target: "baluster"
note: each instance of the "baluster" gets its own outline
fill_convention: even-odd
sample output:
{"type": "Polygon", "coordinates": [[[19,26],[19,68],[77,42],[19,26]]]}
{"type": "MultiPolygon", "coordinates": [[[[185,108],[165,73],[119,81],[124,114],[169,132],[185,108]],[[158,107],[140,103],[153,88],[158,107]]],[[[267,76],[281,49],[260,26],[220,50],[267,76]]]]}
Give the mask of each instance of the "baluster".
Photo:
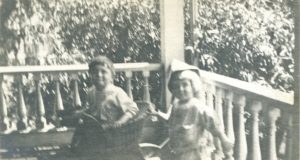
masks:
{"type": "MultiPolygon", "coordinates": [[[[215,110],[217,115],[219,119],[220,127],[221,131],[224,131],[223,111],[223,97],[224,93],[222,89],[220,88],[216,88],[212,86],[211,87],[211,93],[216,93],[215,96],[215,110]]],[[[216,160],[221,160],[223,157],[222,146],[219,139],[217,138],[214,139],[215,143],[216,149],[214,152],[214,156],[213,159],[216,160]]]]}
{"type": "Polygon", "coordinates": [[[4,75],[0,74],[0,96],[1,100],[0,105],[0,112],[1,110],[0,117],[1,117],[0,124],[0,132],[6,133],[9,129],[10,128],[9,121],[7,114],[7,108],[5,99],[3,90],[2,86],[3,82],[3,76],[4,75]]]}
{"type": "MultiPolygon", "coordinates": [[[[150,72],[149,70],[145,70],[141,73],[143,73],[144,81],[144,88],[143,92],[144,90],[143,96],[143,100],[148,103],[151,103],[151,100],[149,88],[149,80],[150,72]]],[[[151,116],[151,119],[153,122],[158,121],[157,117],[153,116],[151,116]]]]}
{"type": "Polygon", "coordinates": [[[199,94],[197,95],[200,100],[201,104],[201,106],[205,106],[206,104],[205,89],[204,85],[205,83],[202,77],[201,78],[201,86],[199,87],[200,89],[199,94]]]}
{"type": "Polygon", "coordinates": [[[289,114],[288,113],[287,126],[287,134],[286,139],[287,137],[286,152],[286,159],[288,160],[292,160],[293,156],[293,148],[292,150],[293,142],[293,117],[289,114]]]}
{"type": "Polygon", "coordinates": [[[208,99],[207,101],[208,96],[207,98],[208,88],[207,84],[204,80],[202,85],[203,89],[202,93],[203,93],[201,96],[201,97],[203,100],[203,104],[206,106],[208,106],[208,99]]]}
{"type": "MultiPolygon", "coordinates": [[[[292,138],[292,132],[293,134],[292,127],[292,121],[293,117],[291,115],[291,111],[289,110],[283,110],[282,114],[280,115],[281,119],[281,124],[284,130],[282,135],[280,138],[280,140],[278,148],[278,156],[277,154],[278,159],[291,160],[292,160],[292,153],[293,155],[292,148],[292,144],[294,140],[292,138]]],[[[266,128],[269,129],[269,128],[270,127],[266,128]]],[[[278,138],[279,137],[275,138],[278,139],[278,138]]],[[[269,145],[268,143],[267,145],[269,145]]],[[[266,151],[267,153],[267,150],[266,151]]]]}
{"type": "Polygon", "coordinates": [[[78,75],[77,73],[73,73],[72,75],[71,73],[71,78],[73,81],[74,86],[73,91],[73,107],[81,107],[82,105],[82,103],[80,97],[78,83],[78,75]]]}
{"type": "Polygon", "coordinates": [[[276,140],[276,122],[277,120],[280,116],[280,110],[277,108],[271,108],[268,112],[267,116],[268,120],[268,128],[269,126],[268,135],[268,152],[267,159],[270,160],[277,160],[276,140]]]}
{"type": "Polygon", "coordinates": [[[207,106],[214,109],[215,105],[214,107],[214,101],[215,87],[211,86],[213,85],[211,84],[206,83],[207,99],[206,97],[207,101],[207,106]]]}
{"type": "Polygon", "coordinates": [[[237,110],[238,114],[237,116],[238,120],[237,119],[238,127],[236,137],[236,139],[234,149],[234,158],[238,160],[246,160],[247,154],[247,145],[245,131],[245,127],[244,120],[245,122],[244,115],[244,108],[246,105],[246,97],[243,95],[235,95],[233,104],[234,106],[237,110]]]}
{"type": "Polygon", "coordinates": [[[55,105],[53,109],[54,109],[54,112],[53,119],[55,123],[55,124],[57,127],[60,126],[60,119],[59,115],[64,109],[63,103],[61,95],[60,88],[59,73],[54,74],[53,76],[55,83],[55,105]]]}
{"type": "Polygon", "coordinates": [[[284,127],[285,129],[285,130],[282,135],[281,138],[280,142],[279,143],[278,152],[278,156],[281,160],[282,159],[284,158],[286,154],[286,149],[287,137],[287,133],[286,129],[288,129],[284,127]]]}
{"type": "Polygon", "coordinates": [[[150,99],[149,84],[149,80],[148,80],[150,75],[150,71],[146,70],[145,70],[142,72],[143,74],[145,84],[144,85],[144,91],[143,96],[144,94],[143,100],[147,102],[148,102],[152,101],[150,99]]]}
{"type": "Polygon", "coordinates": [[[59,76],[57,73],[55,76],[55,85],[56,101],[56,111],[62,111],[64,110],[63,103],[60,90],[60,85],[59,76]]]}
{"type": "Polygon", "coordinates": [[[37,100],[36,104],[37,112],[36,127],[42,131],[46,128],[47,124],[47,122],[45,118],[45,110],[43,98],[42,96],[40,83],[41,75],[39,74],[35,74],[34,76],[36,88],[37,100]]]}
{"type": "Polygon", "coordinates": [[[248,159],[251,160],[261,160],[261,154],[259,138],[259,112],[261,111],[262,107],[262,106],[261,102],[257,101],[253,101],[250,107],[250,111],[252,115],[252,119],[251,130],[250,129],[251,135],[251,146],[249,149],[249,155],[248,159]]]}
{"type": "Polygon", "coordinates": [[[132,88],[132,82],[131,84],[132,76],[132,72],[130,71],[125,71],[126,81],[127,85],[126,88],[127,86],[126,90],[127,88],[127,93],[130,98],[133,99],[132,88]]]}
{"type": "MultiPolygon", "coordinates": [[[[226,115],[226,121],[225,119],[226,124],[225,131],[227,136],[232,143],[234,143],[235,139],[234,135],[233,122],[233,117],[232,113],[233,105],[233,93],[230,91],[226,91],[225,96],[226,115]]],[[[232,152],[225,153],[225,159],[232,160],[233,158],[233,152],[231,151],[232,152]]]]}
{"type": "Polygon", "coordinates": [[[22,132],[26,132],[30,130],[28,124],[27,109],[25,103],[23,93],[23,91],[22,86],[23,88],[22,79],[22,75],[18,75],[20,76],[17,76],[18,86],[18,111],[19,119],[17,123],[17,129],[21,131],[22,132]]]}
{"type": "Polygon", "coordinates": [[[224,127],[223,112],[223,101],[224,93],[223,89],[219,88],[216,88],[215,106],[215,109],[218,116],[220,120],[220,124],[222,131],[224,131],[224,127]]]}

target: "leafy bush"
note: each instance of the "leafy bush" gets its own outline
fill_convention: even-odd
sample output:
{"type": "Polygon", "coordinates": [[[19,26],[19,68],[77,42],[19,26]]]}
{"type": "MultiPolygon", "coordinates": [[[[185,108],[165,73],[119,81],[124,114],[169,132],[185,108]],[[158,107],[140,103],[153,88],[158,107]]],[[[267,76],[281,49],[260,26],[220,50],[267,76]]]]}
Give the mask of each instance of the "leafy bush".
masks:
{"type": "MultiPolygon", "coordinates": [[[[86,1],[76,0],[72,1],[60,0],[49,1],[43,0],[15,0],[11,2],[3,0],[2,9],[7,10],[6,7],[13,2],[14,8],[8,11],[10,13],[7,19],[2,22],[3,27],[11,34],[6,38],[10,38],[10,45],[2,46],[6,51],[1,53],[9,56],[7,65],[14,64],[31,64],[35,62],[33,57],[38,57],[39,63],[48,65],[55,64],[63,64],[84,63],[93,57],[98,54],[104,54],[111,58],[114,62],[160,62],[159,35],[159,7],[158,0],[148,0],[132,1],[128,0],[122,1],[115,0],[111,1],[107,1],[85,0],[86,1]],[[8,53],[15,48],[17,53],[8,53]]],[[[6,40],[2,38],[2,43],[6,40]]]]}
{"type": "MultiPolygon", "coordinates": [[[[198,0],[198,16],[196,20],[196,24],[194,30],[194,35],[197,39],[192,47],[195,54],[200,55],[197,63],[200,68],[227,76],[250,82],[254,82],[288,92],[293,91],[294,81],[292,76],[294,69],[294,62],[292,55],[294,48],[294,28],[292,11],[288,1],[275,0],[275,1],[264,0],[258,1],[230,1],[216,0],[212,1],[198,0]]],[[[190,14],[186,14],[186,27],[188,25],[190,14]]],[[[187,4],[191,0],[186,0],[187,4]]],[[[190,9],[188,5],[186,11],[190,9]]],[[[189,35],[187,31],[186,37],[189,35]]]]}
{"type": "MultiPolygon", "coordinates": [[[[294,62],[292,54],[294,53],[294,32],[293,13],[289,1],[273,0],[261,0],[257,1],[253,0],[243,1],[214,0],[210,1],[202,0],[197,0],[199,8],[198,16],[194,30],[194,35],[196,40],[193,44],[187,43],[186,51],[194,54],[200,58],[194,61],[202,69],[218,73],[223,75],[258,84],[263,85],[286,92],[292,92],[294,88],[294,81],[293,77],[294,67],[294,62]]],[[[259,128],[260,132],[259,137],[262,150],[262,158],[266,156],[267,132],[268,128],[265,119],[260,114],[259,128]]],[[[251,113],[246,109],[244,116],[246,120],[245,129],[247,141],[251,141],[251,113]]],[[[279,119],[277,126],[276,139],[278,149],[280,144],[284,141],[282,138],[286,128],[279,119]]],[[[190,24],[190,12],[191,6],[185,5],[186,15],[185,23],[187,29],[191,28],[190,24]]],[[[185,39],[189,39],[191,34],[191,30],[186,30],[185,39]]],[[[185,0],[187,5],[192,0],[185,0]]]]}
{"type": "MultiPolygon", "coordinates": [[[[0,39],[0,56],[4,58],[0,65],[43,65],[66,64],[85,64],[95,56],[100,54],[108,56],[114,63],[133,62],[147,62],[156,63],[160,63],[159,0],[140,0],[136,1],[126,0],[108,0],[104,1],[92,0],[55,0],[51,1],[45,0],[1,0],[0,7],[1,26],[0,39]]],[[[43,88],[43,94],[47,99],[46,108],[52,108],[55,94],[54,89],[54,82],[51,81],[51,75],[42,80],[43,88]]],[[[68,107],[72,99],[71,95],[70,80],[67,74],[61,75],[61,89],[64,100],[65,106],[68,107]]],[[[24,90],[25,100],[27,104],[33,105],[35,100],[29,95],[34,95],[35,89],[32,77],[25,77],[26,81],[31,82],[25,84],[24,90]]],[[[5,81],[6,86],[10,86],[5,91],[8,98],[10,108],[16,105],[16,84],[11,81],[5,81]]],[[[141,99],[144,82],[142,78],[139,74],[135,74],[132,82],[135,84],[133,88],[134,97],[141,99]]],[[[160,91],[160,73],[152,73],[150,81],[152,93],[160,91]]],[[[80,75],[80,85],[83,101],[86,88],[90,85],[88,75],[80,75]]],[[[125,78],[123,74],[118,74],[114,83],[125,88],[124,80],[125,78]]],[[[158,105],[161,98],[159,94],[153,94],[152,101],[158,105]]]]}
{"type": "MultiPolygon", "coordinates": [[[[0,65],[33,65],[72,64],[85,63],[97,54],[105,54],[115,62],[160,62],[159,14],[159,0],[108,0],[104,1],[92,0],[0,0],[0,57],[0,65]]],[[[194,29],[195,42],[189,48],[200,57],[196,60],[200,68],[235,78],[268,86],[288,92],[293,90],[293,75],[294,62],[292,55],[294,48],[294,28],[292,11],[288,1],[274,0],[246,1],[198,0],[198,15],[194,29]]],[[[192,0],[185,0],[185,30],[186,47],[191,44],[190,39],[191,32],[189,11],[191,7],[188,3],[192,0]]],[[[133,90],[136,97],[141,96],[143,81],[138,73],[133,80],[134,86],[133,90]]],[[[12,81],[4,81],[7,87],[6,94],[10,99],[9,106],[14,106],[15,84],[11,86],[12,81]]],[[[153,93],[160,89],[160,73],[154,73],[151,77],[151,85],[153,93]]],[[[65,74],[61,81],[64,98],[70,96],[69,79],[65,74]]],[[[45,78],[43,94],[53,98],[53,84],[45,78]]],[[[25,95],[33,94],[35,86],[31,83],[25,83],[25,95]]],[[[80,85],[83,89],[89,86],[88,77],[82,75],[80,85]]],[[[124,88],[124,75],[117,75],[116,83],[124,88]]],[[[153,94],[152,100],[159,104],[160,94],[153,94]]],[[[27,98],[26,102],[31,104],[31,100],[27,98]]],[[[45,104],[49,107],[53,104],[45,104]]]]}

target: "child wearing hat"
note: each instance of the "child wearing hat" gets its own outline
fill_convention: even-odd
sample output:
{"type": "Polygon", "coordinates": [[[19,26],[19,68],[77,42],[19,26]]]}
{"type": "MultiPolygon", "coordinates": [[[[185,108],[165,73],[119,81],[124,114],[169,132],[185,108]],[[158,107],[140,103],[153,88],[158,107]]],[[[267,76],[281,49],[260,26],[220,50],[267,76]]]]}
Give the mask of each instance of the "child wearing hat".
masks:
{"type": "Polygon", "coordinates": [[[222,144],[224,152],[228,151],[234,147],[225,134],[221,129],[216,115],[213,110],[208,107],[203,105],[199,99],[199,95],[201,83],[199,70],[193,66],[189,66],[182,62],[176,61],[171,64],[171,75],[169,79],[168,87],[175,98],[171,106],[169,116],[162,112],[153,110],[152,114],[156,115],[164,119],[168,120],[169,128],[169,139],[170,155],[172,160],[209,160],[212,156],[211,154],[214,148],[212,140],[211,134],[219,138],[222,144]]]}

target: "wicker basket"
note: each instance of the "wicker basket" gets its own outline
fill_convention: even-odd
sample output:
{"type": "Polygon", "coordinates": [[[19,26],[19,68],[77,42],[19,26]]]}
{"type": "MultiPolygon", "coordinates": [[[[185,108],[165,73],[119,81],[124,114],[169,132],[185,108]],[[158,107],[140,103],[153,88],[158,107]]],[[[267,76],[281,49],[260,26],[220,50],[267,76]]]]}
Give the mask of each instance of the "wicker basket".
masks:
{"type": "Polygon", "coordinates": [[[144,120],[147,116],[147,111],[150,106],[148,102],[139,101],[141,102],[137,102],[138,108],[139,106],[139,111],[137,115],[131,119],[128,123],[118,128],[113,128],[106,130],[102,130],[97,120],[89,116],[85,116],[83,119],[84,123],[76,128],[75,134],[74,134],[72,146],[73,146],[76,152],[80,152],[80,151],[84,152],[84,150],[89,151],[93,150],[102,151],[121,151],[127,148],[131,148],[133,146],[138,146],[138,141],[140,136],[141,130],[143,126],[144,120]]]}
{"type": "Polygon", "coordinates": [[[136,102],[139,107],[139,111],[137,115],[131,120],[126,124],[122,126],[119,128],[114,128],[107,130],[104,131],[105,138],[107,143],[106,142],[106,147],[110,148],[115,147],[115,148],[126,147],[133,144],[138,145],[138,142],[143,124],[144,120],[147,116],[147,111],[149,107],[149,103],[144,102],[140,101],[142,102],[136,102]]]}

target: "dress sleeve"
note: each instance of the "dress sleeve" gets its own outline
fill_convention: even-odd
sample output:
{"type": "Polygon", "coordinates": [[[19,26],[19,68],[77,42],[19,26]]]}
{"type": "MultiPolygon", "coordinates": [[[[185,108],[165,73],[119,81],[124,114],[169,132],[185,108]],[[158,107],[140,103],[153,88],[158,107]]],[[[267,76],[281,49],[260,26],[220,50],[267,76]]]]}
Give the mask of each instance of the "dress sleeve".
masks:
{"type": "Polygon", "coordinates": [[[131,116],[135,116],[139,110],[136,103],[130,98],[129,97],[126,92],[121,89],[118,89],[117,96],[116,98],[119,104],[119,105],[124,113],[127,113],[131,115],[131,116]]]}

